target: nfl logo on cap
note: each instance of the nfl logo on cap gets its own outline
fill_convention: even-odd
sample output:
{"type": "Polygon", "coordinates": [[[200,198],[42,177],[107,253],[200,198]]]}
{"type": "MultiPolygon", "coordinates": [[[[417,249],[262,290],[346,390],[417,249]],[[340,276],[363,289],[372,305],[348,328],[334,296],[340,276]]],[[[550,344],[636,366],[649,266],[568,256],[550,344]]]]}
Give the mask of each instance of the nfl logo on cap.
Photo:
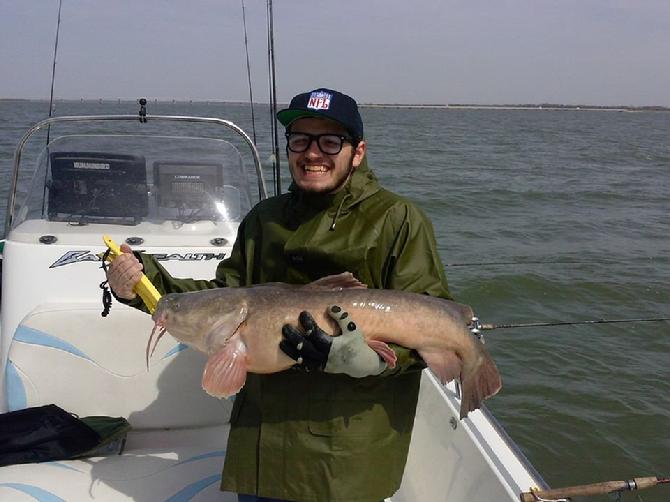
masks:
{"type": "Polygon", "coordinates": [[[312,117],[329,119],[338,123],[344,127],[354,139],[360,140],[364,137],[363,125],[356,101],[349,96],[328,88],[318,88],[297,95],[292,98],[288,108],[281,110],[277,113],[277,118],[283,125],[288,127],[295,121],[304,117],[312,117]]]}
{"type": "Polygon", "coordinates": [[[328,110],[330,107],[330,103],[332,96],[332,94],[322,91],[315,91],[311,93],[311,94],[307,104],[307,109],[322,110],[328,110]]]}

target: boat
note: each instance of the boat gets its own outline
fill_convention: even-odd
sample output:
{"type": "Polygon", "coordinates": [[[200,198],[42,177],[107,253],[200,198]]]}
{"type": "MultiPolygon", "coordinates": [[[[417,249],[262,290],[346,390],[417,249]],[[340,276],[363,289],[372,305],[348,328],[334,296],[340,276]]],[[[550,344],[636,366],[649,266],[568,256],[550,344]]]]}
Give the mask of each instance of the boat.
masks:
{"type": "MultiPolygon", "coordinates": [[[[144,350],[153,325],[149,315],[115,302],[105,317],[101,300],[105,277],[102,267],[103,235],[154,255],[174,277],[213,278],[217,263],[230,253],[239,223],[255,202],[268,196],[260,159],[253,142],[241,128],[224,119],[180,116],[118,115],[81,117],[53,117],[37,123],[21,139],[15,153],[2,258],[2,290],[0,318],[0,413],[53,403],[78,416],[125,417],[133,427],[124,439],[92,457],[0,467],[0,500],[29,501],[133,500],[138,501],[236,501],[236,495],[218,491],[233,400],[214,399],[201,390],[200,376],[205,363],[205,356],[165,336],[147,366],[144,350]],[[49,127],[52,133],[33,164],[24,160],[24,149],[49,127]],[[30,181],[26,192],[20,193],[21,180],[30,181]]],[[[485,406],[459,420],[459,388],[456,381],[444,386],[425,369],[407,466],[401,488],[390,500],[394,502],[435,501],[514,501],[531,487],[548,487],[485,406]]]]}

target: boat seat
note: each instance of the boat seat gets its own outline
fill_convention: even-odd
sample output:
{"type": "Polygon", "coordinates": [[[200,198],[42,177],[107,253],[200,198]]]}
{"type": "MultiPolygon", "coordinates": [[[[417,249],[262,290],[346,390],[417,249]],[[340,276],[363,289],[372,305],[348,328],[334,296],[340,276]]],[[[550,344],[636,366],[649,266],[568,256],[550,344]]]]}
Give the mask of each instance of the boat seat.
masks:
{"type": "Polygon", "coordinates": [[[0,468],[0,500],[16,502],[79,502],[89,500],[104,501],[171,502],[202,501],[237,502],[237,497],[229,493],[221,493],[219,489],[228,428],[224,426],[184,430],[130,432],[128,439],[128,444],[122,455],[95,457],[72,461],[57,461],[34,464],[13,465],[0,468]]]}
{"type": "Polygon", "coordinates": [[[162,338],[146,368],[146,345],[153,326],[150,316],[116,303],[107,318],[100,317],[101,305],[93,303],[52,303],[37,307],[24,318],[17,328],[10,346],[6,380],[8,404],[10,410],[52,403],[80,416],[102,415],[126,417],[132,426],[123,454],[77,460],[18,465],[0,468],[0,500],[171,500],[226,500],[218,490],[228,430],[228,422],[232,401],[212,398],[202,390],[200,380],[205,361],[204,355],[187,348],[167,335],[162,338]]]}

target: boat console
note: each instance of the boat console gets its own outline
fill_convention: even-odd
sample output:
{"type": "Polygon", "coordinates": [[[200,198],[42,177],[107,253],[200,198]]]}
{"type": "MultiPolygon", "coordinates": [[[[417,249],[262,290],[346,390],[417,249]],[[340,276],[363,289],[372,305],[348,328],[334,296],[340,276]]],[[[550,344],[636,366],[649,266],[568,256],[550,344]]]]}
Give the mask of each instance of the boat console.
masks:
{"type": "Polygon", "coordinates": [[[100,223],[115,220],[122,224],[126,219],[129,224],[137,224],[148,215],[148,188],[146,172],[146,161],[143,156],[96,152],[54,152],[49,154],[49,175],[47,179],[47,213],[50,221],[69,221],[76,219],[90,223],[100,223]],[[124,205],[118,204],[123,199],[124,205]]]}

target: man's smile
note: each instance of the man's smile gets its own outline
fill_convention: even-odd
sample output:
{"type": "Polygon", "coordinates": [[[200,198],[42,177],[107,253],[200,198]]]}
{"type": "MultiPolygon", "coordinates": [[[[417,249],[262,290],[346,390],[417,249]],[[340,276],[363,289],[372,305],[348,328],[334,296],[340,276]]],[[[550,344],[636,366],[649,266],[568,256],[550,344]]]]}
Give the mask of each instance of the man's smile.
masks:
{"type": "Polygon", "coordinates": [[[306,164],[302,166],[304,170],[309,173],[324,173],[328,171],[328,169],[325,165],[321,164],[306,164]]]}

